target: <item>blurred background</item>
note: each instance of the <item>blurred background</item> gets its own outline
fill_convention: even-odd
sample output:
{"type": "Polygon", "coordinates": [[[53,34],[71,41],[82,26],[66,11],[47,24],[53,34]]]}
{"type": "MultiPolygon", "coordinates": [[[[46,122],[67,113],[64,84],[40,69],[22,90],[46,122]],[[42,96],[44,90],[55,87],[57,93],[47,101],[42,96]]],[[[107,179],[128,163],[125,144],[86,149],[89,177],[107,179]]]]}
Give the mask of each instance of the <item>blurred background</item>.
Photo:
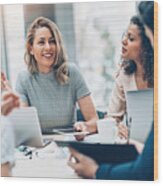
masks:
{"type": "Polygon", "coordinates": [[[132,15],[136,14],[136,1],[114,1],[110,2],[98,2],[80,3],[34,4],[27,4],[21,5],[17,4],[13,5],[0,5],[0,22],[1,44],[1,69],[5,72],[13,87],[14,88],[17,76],[20,71],[26,67],[24,63],[25,41],[26,33],[29,25],[33,20],[39,16],[43,16],[51,19],[57,24],[62,34],[66,49],[68,54],[69,60],[68,62],[75,63],[80,69],[92,93],[92,97],[98,110],[107,111],[111,91],[113,87],[115,74],[117,65],[120,61],[121,39],[123,33],[127,28],[130,19],[132,15]]]}

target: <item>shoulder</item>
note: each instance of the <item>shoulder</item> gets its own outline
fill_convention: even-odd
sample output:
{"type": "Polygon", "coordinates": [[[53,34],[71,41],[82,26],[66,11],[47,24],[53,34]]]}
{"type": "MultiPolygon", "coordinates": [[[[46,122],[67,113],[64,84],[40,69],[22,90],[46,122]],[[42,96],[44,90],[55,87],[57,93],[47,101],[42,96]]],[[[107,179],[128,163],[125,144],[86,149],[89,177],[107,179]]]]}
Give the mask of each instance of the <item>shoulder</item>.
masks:
{"type": "Polygon", "coordinates": [[[80,73],[79,70],[79,69],[76,64],[72,63],[69,63],[68,66],[68,73],[70,77],[76,75],[80,73]]]}
{"type": "Polygon", "coordinates": [[[33,76],[28,70],[24,70],[22,71],[18,74],[17,82],[18,81],[25,82],[30,81],[30,80],[33,76]]]}
{"type": "Polygon", "coordinates": [[[76,64],[74,63],[69,63],[68,66],[68,71],[71,72],[76,71],[78,68],[76,64]]]}
{"type": "Polygon", "coordinates": [[[124,68],[122,67],[117,71],[116,76],[116,82],[122,84],[122,85],[130,83],[132,80],[133,82],[133,78],[134,74],[128,75],[126,74],[124,68]]]}

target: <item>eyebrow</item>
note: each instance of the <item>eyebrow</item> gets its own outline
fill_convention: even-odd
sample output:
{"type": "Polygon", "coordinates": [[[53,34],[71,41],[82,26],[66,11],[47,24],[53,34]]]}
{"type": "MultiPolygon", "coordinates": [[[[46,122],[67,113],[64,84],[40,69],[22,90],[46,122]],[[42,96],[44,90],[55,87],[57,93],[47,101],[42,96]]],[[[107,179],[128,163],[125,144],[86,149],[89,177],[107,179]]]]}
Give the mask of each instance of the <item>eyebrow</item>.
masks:
{"type": "MultiPolygon", "coordinates": [[[[45,40],[45,37],[41,37],[38,39],[42,40],[45,40]]],[[[50,39],[55,39],[53,36],[48,39],[52,40],[50,39]]]]}
{"type": "Polygon", "coordinates": [[[133,33],[131,32],[126,33],[130,36],[132,36],[136,37],[137,36],[133,33]]]}

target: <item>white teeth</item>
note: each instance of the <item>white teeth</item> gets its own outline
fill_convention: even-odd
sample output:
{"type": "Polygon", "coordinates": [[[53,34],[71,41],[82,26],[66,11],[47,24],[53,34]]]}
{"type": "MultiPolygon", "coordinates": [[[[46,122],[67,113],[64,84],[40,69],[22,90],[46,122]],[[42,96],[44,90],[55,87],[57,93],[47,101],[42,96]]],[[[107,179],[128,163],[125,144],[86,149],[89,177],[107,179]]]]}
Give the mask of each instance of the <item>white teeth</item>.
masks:
{"type": "Polygon", "coordinates": [[[44,54],[45,57],[51,57],[53,55],[51,54],[44,54]]]}

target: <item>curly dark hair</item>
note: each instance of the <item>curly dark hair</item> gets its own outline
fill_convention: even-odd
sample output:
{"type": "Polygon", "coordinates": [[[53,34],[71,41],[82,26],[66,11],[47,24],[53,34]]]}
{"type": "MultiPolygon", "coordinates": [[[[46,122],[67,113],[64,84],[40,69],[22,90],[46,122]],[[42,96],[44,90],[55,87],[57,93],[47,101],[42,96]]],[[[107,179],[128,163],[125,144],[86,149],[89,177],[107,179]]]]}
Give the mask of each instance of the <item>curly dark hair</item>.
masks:
{"type": "Polygon", "coordinates": [[[140,14],[142,19],[144,23],[145,24],[150,28],[153,33],[154,33],[154,1],[143,1],[138,4],[138,8],[139,14],[140,14]]]}
{"type": "MultiPolygon", "coordinates": [[[[140,31],[141,42],[142,48],[142,54],[141,56],[142,60],[141,60],[143,68],[144,68],[144,78],[145,82],[147,79],[148,83],[148,87],[152,88],[154,85],[154,54],[153,49],[151,45],[150,41],[147,36],[146,36],[144,27],[142,22],[139,16],[133,16],[130,21],[130,24],[134,24],[137,25],[140,31]]],[[[136,72],[137,68],[136,63],[132,60],[127,60],[129,61],[124,61],[123,60],[122,65],[124,68],[125,74],[130,75],[136,72]]]]}

